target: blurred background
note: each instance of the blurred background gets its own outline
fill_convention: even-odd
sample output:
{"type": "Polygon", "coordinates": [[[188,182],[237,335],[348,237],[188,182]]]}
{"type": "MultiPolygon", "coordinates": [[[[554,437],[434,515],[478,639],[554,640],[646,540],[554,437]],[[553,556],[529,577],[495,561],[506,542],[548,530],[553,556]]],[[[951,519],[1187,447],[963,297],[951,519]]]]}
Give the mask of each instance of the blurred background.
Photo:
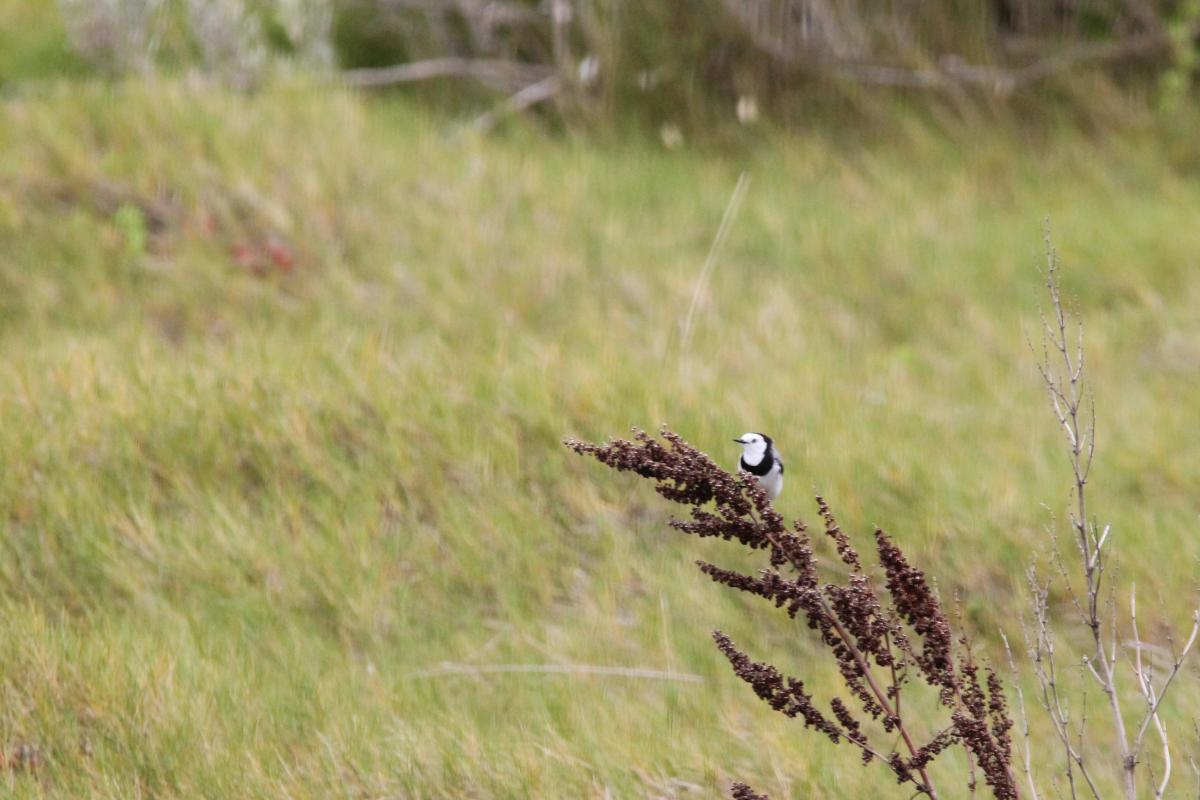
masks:
{"type": "Polygon", "coordinates": [[[1012,1],[833,3],[822,0],[703,0],[693,3],[441,0],[213,0],[62,0],[54,5],[8,1],[2,78],[6,83],[55,76],[203,75],[246,90],[286,71],[322,76],[355,86],[399,86],[461,112],[508,94],[517,96],[511,107],[552,103],[549,119],[560,125],[632,122],[728,136],[730,122],[807,126],[832,114],[871,115],[907,100],[960,115],[995,108],[1038,115],[1051,100],[1057,112],[1094,121],[1131,102],[1174,110],[1188,99],[1195,65],[1195,42],[1200,12],[1191,2],[1136,0],[1054,2],[1012,1]]]}
{"type": "MultiPolygon", "coordinates": [[[[1120,589],[1136,582],[1144,627],[1183,626],[1195,601],[1200,430],[1200,126],[1196,90],[1200,3],[1183,0],[706,1],[647,3],[612,0],[0,0],[0,786],[7,797],[718,798],[739,778],[776,797],[905,797],[883,771],[770,711],[730,671],[708,636],[718,626],[754,656],[794,670],[821,699],[839,686],[802,625],[712,584],[694,569],[696,557],[753,571],[755,562],[719,542],[692,543],[665,528],[671,509],[644,486],[568,454],[563,437],[604,438],[665,423],[731,467],[743,431],[772,434],[789,469],[781,511],[812,520],[812,493],[824,493],[865,552],[873,524],[885,527],[961,608],[980,655],[1005,664],[999,632],[1020,643],[1028,567],[1042,564],[1070,493],[1069,461],[1026,340],[1038,330],[1047,224],[1063,261],[1065,294],[1084,319],[1099,433],[1091,508],[1113,527],[1120,589]]],[[[1165,720],[1180,735],[1175,790],[1188,791],[1200,686],[1189,671],[1165,720]]],[[[1054,733],[1033,708],[1031,736],[1051,782],[1054,733]]],[[[1101,732],[1080,745],[1111,764],[1101,732]]],[[[1067,629],[1064,653],[1086,643],[1067,629]]]]}

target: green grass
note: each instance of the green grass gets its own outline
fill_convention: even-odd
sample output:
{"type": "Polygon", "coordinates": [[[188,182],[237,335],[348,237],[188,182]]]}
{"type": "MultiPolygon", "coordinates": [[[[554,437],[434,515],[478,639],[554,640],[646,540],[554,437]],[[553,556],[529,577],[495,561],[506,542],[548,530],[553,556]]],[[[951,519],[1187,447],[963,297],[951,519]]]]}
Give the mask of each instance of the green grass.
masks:
{"type": "MultiPolygon", "coordinates": [[[[700,547],[664,529],[670,509],[646,488],[566,453],[562,436],[600,438],[666,422],[718,458],[735,459],[731,437],[751,428],[773,432],[789,463],[784,512],[814,517],[807,494],[820,489],[859,536],[879,522],[964,606],[981,646],[995,654],[997,624],[1015,634],[1025,566],[1045,551],[1044,526],[1067,499],[1068,467],[1022,333],[1037,322],[1042,217],[1051,216],[1069,287],[1086,316],[1100,431],[1094,509],[1116,529],[1121,581],[1138,581],[1143,617],[1185,621],[1197,568],[1200,354],[1200,189],[1192,153],[1147,131],[1095,136],[966,131],[952,136],[914,125],[868,143],[768,136],[738,153],[665,152],[648,140],[604,145],[514,131],[489,140],[449,136],[449,123],[404,104],[285,84],[248,96],[164,79],[151,84],[51,84],[3,100],[0,127],[0,748],[37,747],[39,768],[0,770],[0,791],[19,798],[132,797],[720,797],[733,777],[782,797],[903,795],[881,771],[768,711],[725,665],[707,636],[718,625],[755,655],[793,666],[823,695],[835,686],[801,629],[698,575],[694,557],[746,564],[726,547],[700,547]],[[443,662],[624,665],[698,673],[704,684],[541,674],[412,677],[443,662]],[[753,179],[681,353],[681,325],[722,210],[742,169],[753,179]]],[[[1197,693],[1192,679],[1173,723],[1183,739],[1197,693]]]]}
{"type": "Polygon", "coordinates": [[[84,75],[88,71],[87,64],[71,50],[57,0],[31,3],[20,0],[0,0],[0,93],[11,87],[17,87],[26,81],[60,77],[76,77],[84,75]]]}

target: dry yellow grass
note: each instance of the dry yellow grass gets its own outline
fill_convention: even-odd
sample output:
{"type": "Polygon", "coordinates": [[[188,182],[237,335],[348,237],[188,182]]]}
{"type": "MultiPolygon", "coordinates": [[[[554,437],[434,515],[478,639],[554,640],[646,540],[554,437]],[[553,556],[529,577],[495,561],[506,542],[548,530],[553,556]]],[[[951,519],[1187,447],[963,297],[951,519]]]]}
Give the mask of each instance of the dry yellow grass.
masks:
{"type": "Polygon", "coordinates": [[[739,776],[781,797],[868,796],[891,789],[886,776],[768,712],[728,671],[706,633],[719,625],[758,656],[793,665],[821,692],[832,677],[809,663],[805,634],[695,573],[693,545],[664,530],[665,507],[652,494],[570,457],[558,443],[565,434],[597,438],[663,422],[732,462],[730,437],[750,428],[771,431],[789,461],[784,512],[810,516],[809,489],[826,493],[851,531],[883,524],[948,592],[962,591],[970,622],[986,649],[1021,608],[1020,577],[1045,546],[1044,527],[1068,495],[1066,463],[1021,330],[1036,321],[1041,218],[1051,216],[1070,287],[1086,313],[1101,432],[1093,506],[1117,530],[1121,581],[1138,581],[1144,616],[1181,621],[1194,595],[1200,436],[1194,400],[1200,368],[1200,191],[1150,131],[1092,142],[1066,132],[1029,143],[1001,131],[954,140],[913,126],[887,146],[769,137],[748,153],[661,152],[653,142],[603,146],[518,132],[489,140],[447,137],[447,122],[395,101],[372,101],[306,85],[281,85],[247,96],[168,79],[150,84],[52,84],[4,98],[0,122],[0,749],[37,748],[38,769],[0,769],[0,787],[15,797],[718,797],[739,776]],[[696,673],[704,684],[559,673],[413,676],[445,663],[618,665],[696,673]],[[734,183],[744,169],[753,182],[697,307],[686,352],[679,336],[702,264],[734,183]]]}

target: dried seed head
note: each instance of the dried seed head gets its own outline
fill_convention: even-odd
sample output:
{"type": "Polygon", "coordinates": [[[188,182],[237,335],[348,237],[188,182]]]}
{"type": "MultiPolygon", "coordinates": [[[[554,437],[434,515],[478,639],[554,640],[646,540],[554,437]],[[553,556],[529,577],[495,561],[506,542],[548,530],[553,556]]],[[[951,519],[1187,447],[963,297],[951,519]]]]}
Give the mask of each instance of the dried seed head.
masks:
{"type": "Polygon", "coordinates": [[[770,800],[768,795],[754,792],[749,786],[741,782],[734,782],[731,786],[731,795],[734,800],[770,800]]]}
{"type": "Polygon", "coordinates": [[[803,682],[794,678],[785,678],[770,664],[752,661],[745,653],[741,652],[725,634],[718,630],[712,634],[718,647],[730,662],[736,675],[751,686],[757,695],[777,711],[789,717],[801,717],[807,727],[812,727],[825,734],[835,743],[843,733],[836,724],[826,718],[813,704],[811,696],[806,692],[803,682]]]}
{"type": "MultiPolygon", "coordinates": [[[[998,800],[1015,800],[1017,792],[1011,769],[1010,721],[1000,681],[990,669],[983,686],[965,641],[957,662],[952,631],[938,598],[920,570],[912,566],[896,544],[878,529],[874,535],[888,595],[881,599],[858,554],[823,498],[815,498],[824,529],[850,573],[844,582],[821,584],[811,541],[802,520],[789,529],[751,476],[731,474],[669,430],[662,430],[662,442],[638,430],[631,441],[618,439],[602,445],[568,439],[567,446],[608,466],[650,479],[661,496],[689,507],[688,519],[671,519],[669,525],[684,534],[737,542],[750,549],[768,551],[768,565],[753,576],[698,560],[699,569],[717,583],[767,599],[793,618],[801,615],[830,654],[851,697],[866,716],[878,720],[888,738],[871,744],[869,730],[841,696],[830,699],[831,718],[819,711],[801,679],[783,676],[773,665],[753,661],[718,630],[713,638],[735,672],[772,708],[825,734],[835,743],[847,741],[860,748],[865,764],[880,754],[899,782],[913,784],[919,793],[930,794],[925,768],[950,746],[961,744],[971,752],[998,800]],[[948,724],[921,746],[913,742],[899,710],[915,707],[899,701],[913,667],[937,690],[940,703],[951,712],[948,724]],[[895,750],[897,729],[908,747],[908,758],[895,750]]],[[[732,786],[734,800],[767,800],[740,782],[732,786]]]]}

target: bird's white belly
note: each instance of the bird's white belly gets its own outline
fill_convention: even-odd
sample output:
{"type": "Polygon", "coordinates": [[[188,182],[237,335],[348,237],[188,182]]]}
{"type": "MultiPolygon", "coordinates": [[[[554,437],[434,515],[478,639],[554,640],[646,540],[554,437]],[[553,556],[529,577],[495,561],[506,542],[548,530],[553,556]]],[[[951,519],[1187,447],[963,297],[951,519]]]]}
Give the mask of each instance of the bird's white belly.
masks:
{"type": "Polygon", "coordinates": [[[766,475],[757,477],[758,484],[766,493],[769,500],[773,501],[781,493],[783,482],[783,472],[775,465],[766,475]]]}

